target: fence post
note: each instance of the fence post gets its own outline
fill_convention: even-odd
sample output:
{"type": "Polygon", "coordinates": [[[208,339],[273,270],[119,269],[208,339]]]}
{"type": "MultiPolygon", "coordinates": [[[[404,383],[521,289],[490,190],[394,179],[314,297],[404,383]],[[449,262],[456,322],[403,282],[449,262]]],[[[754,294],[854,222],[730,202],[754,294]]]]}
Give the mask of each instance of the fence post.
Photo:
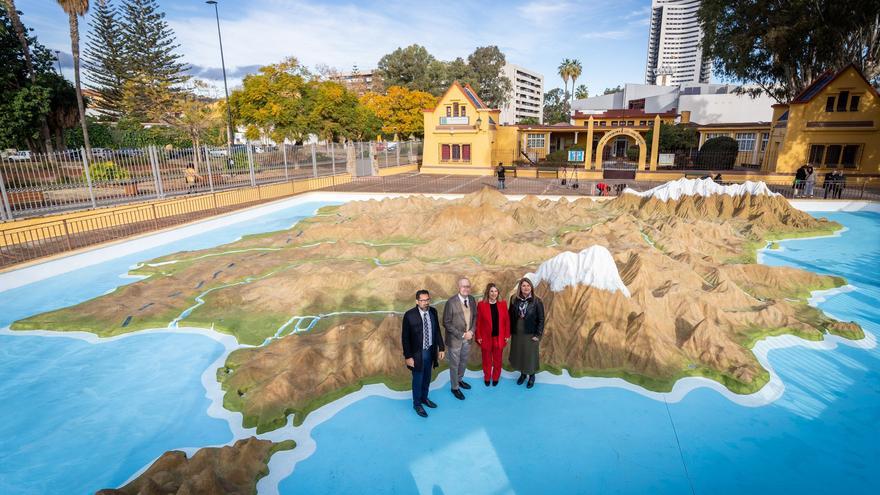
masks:
{"type": "Polygon", "coordinates": [[[147,149],[148,155],[150,162],[154,178],[154,183],[156,191],[156,199],[164,198],[165,195],[157,158],[156,158],[154,146],[150,145],[147,149]]]}
{"type": "Polygon", "coordinates": [[[246,155],[248,160],[250,177],[251,186],[254,187],[256,186],[255,179],[255,175],[253,159],[253,152],[252,145],[248,144],[246,146],[246,155]]]}
{"type": "Polygon", "coordinates": [[[213,193],[214,189],[213,177],[212,168],[210,157],[207,145],[204,145],[204,152],[207,169],[209,188],[210,192],[213,193]]]}
{"type": "Polygon", "coordinates": [[[0,168],[0,219],[7,220],[13,219],[10,202],[5,185],[5,182],[3,176],[3,170],[4,169],[0,168]]]}
{"type": "Polygon", "coordinates": [[[285,179],[287,181],[289,181],[289,176],[288,165],[286,149],[287,146],[286,143],[282,142],[282,147],[283,163],[284,167],[285,179]]]}
{"type": "Polygon", "coordinates": [[[399,140],[397,146],[395,146],[396,154],[396,164],[399,168],[400,164],[400,143],[399,140]]]}
{"type": "Polygon", "coordinates": [[[313,170],[313,177],[317,178],[317,170],[316,149],[316,144],[312,142],[311,147],[312,168],[313,170]]]}
{"type": "Polygon", "coordinates": [[[331,143],[330,148],[331,157],[332,171],[332,175],[336,175],[335,149],[335,143],[331,143]]]}
{"type": "Polygon", "coordinates": [[[84,147],[81,147],[80,150],[81,155],[86,179],[91,202],[93,208],[97,207],[96,206],[96,200],[90,175],[88,159],[86,152],[84,147]]]}
{"type": "Polygon", "coordinates": [[[387,168],[388,164],[388,146],[386,141],[385,143],[385,147],[383,152],[384,156],[384,163],[387,168]]]}

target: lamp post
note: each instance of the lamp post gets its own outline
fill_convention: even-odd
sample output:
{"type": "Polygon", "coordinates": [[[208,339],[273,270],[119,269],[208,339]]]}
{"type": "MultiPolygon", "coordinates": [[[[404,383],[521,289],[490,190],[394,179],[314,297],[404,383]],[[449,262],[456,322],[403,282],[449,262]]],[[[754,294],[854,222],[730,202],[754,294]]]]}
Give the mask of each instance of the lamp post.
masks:
{"type": "Polygon", "coordinates": [[[207,0],[206,3],[214,6],[218,32],[218,39],[220,47],[221,63],[224,85],[227,114],[227,160],[228,164],[234,163],[232,159],[232,153],[231,148],[233,140],[232,121],[231,109],[229,103],[229,96],[226,76],[225,65],[222,43],[222,38],[220,29],[218,3],[216,0],[207,0]]]}
{"type": "Polygon", "coordinates": [[[53,50],[56,55],[56,59],[58,66],[59,75],[63,76],[60,59],[60,50],[53,50]]]}

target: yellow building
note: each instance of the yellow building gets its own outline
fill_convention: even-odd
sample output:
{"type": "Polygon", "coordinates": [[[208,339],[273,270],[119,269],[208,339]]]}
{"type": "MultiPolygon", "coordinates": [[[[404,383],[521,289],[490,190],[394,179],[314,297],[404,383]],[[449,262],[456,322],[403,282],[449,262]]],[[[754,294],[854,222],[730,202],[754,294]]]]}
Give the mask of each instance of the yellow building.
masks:
{"type": "MultiPolygon", "coordinates": [[[[572,122],[549,125],[498,125],[500,110],[488,108],[471,87],[454,82],[434,108],[424,110],[425,142],[422,173],[490,175],[499,163],[515,166],[567,162],[568,157],[559,152],[574,147],[584,150],[581,161],[572,164],[584,172],[583,177],[603,177],[603,171],[616,170],[638,171],[642,180],[667,180],[680,170],[663,171],[658,159],[659,133],[653,133],[650,157],[645,139],[648,132],[661,124],[689,124],[689,112],[646,113],[643,109],[609,110],[594,114],[574,113],[572,122]]],[[[787,105],[774,105],[772,122],[696,124],[700,147],[710,138],[725,135],[737,140],[739,151],[735,165],[744,169],[741,178],[758,179],[762,173],[768,180],[785,182],[801,165],[812,164],[822,174],[833,168],[843,168],[848,175],[875,176],[880,170],[880,95],[853,65],[836,72],[827,71],[787,105]]]]}
{"type": "MultiPolygon", "coordinates": [[[[647,145],[644,137],[658,123],[673,124],[679,116],[676,112],[658,113],[646,113],[642,110],[610,110],[597,114],[588,115],[575,113],[572,124],[538,125],[498,125],[500,110],[488,108],[471,87],[455,82],[440,99],[435,108],[424,110],[425,143],[422,172],[431,173],[478,175],[490,175],[499,163],[509,166],[520,164],[536,165],[554,152],[564,150],[576,145],[585,151],[582,164],[584,170],[601,170],[604,164],[620,161],[631,162],[632,169],[648,167],[647,145]],[[628,158],[627,150],[634,147],[638,149],[638,159],[628,158]]],[[[680,119],[686,123],[688,115],[684,114],[680,119]]],[[[656,156],[649,162],[656,164],[656,156]]]]}
{"type": "Polygon", "coordinates": [[[740,150],[736,165],[752,165],[767,173],[794,174],[801,165],[813,165],[821,176],[831,170],[840,168],[848,175],[874,175],[880,172],[880,96],[858,69],[851,65],[841,70],[825,72],[789,103],[774,105],[772,121],[741,124],[712,124],[699,126],[700,144],[713,137],[725,135],[737,140],[740,150]]]}

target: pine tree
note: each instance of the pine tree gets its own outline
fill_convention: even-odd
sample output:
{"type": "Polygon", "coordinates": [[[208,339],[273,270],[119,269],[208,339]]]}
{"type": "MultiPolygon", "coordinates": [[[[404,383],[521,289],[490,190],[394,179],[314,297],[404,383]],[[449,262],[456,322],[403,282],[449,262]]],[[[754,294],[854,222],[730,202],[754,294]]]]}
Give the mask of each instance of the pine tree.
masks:
{"type": "Polygon", "coordinates": [[[106,0],[99,0],[97,8],[94,12],[91,24],[92,28],[87,37],[86,49],[83,56],[83,64],[88,73],[88,87],[101,95],[92,102],[92,106],[104,116],[112,120],[117,120],[122,114],[123,91],[127,77],[127,55],[124,49],[125,45],[122,38],[122,26],[117,22],[117,9],[106,0]]]}
{"type": "Polygon", "coordinates": [[[126,0],[122,8],[123,40],[126,48],[128,75],[124,93],[123,106],[128,114],[135,118],[145,119],[157,108],[165,104],[168,93],[190,78],[184,73],[190,68],[179,59],[183,56],[174,52],[179,46],[175,41],[174,34],[165,19],[165,13],[160,11],[155,0],[126,0]]]}

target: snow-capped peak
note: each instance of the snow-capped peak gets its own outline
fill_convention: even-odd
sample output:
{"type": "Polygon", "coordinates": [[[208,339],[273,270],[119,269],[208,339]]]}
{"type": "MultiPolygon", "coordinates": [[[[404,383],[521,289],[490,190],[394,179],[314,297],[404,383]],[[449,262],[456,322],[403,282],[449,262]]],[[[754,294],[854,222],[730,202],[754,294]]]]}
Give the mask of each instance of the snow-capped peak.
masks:
{"type": "Polygon", "coordinates": [[[662,201],[677,200],[682,196],[692,196],[696,195],[706,197],[713,195],[726,194],[732,196],[740,196],[745,194],[774,196],[779,195],[770,190],[763,181],[756,182],[746,181],[740,184],[721,185],[710,179],[681,179],[671,181],[643,192],[638,191],[628,188],[623,193],[634,194],[641,197],[654,197],[662,201]]]}
{"type": "Polygon", "coordinates": [[[536,272],[525,275],[537,285],[543,281],[549,283],[550,291],[559,292],[568,286],[587,285],[612,292],[620,290],[627,298],[631,295],[621,279],[615,262],[610,252],[604,246],[594,245],[578,253],[570,252],[563,252],[542,263],[536,272]]]}

